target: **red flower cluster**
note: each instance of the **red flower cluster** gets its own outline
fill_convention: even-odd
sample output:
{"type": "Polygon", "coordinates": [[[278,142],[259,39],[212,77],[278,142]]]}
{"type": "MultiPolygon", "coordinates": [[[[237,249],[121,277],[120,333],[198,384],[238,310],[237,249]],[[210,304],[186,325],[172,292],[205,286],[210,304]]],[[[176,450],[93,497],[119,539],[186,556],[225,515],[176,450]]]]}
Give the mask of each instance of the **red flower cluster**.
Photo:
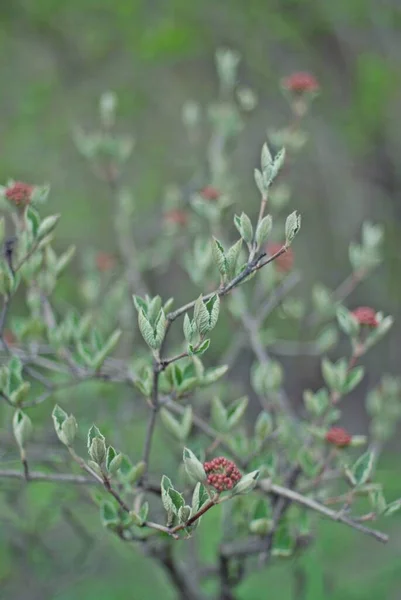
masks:
{"type": "Polygon", "coordinates": [[[17,340],[12,331],[8,329],[5,329],[3,334],[3,338],[5,342],[8,346],[12,346],[13,345],[17,342],[17,340]]]}
{"type": "Polygon", "coordinates": [[[329,443],[341,448],[349,446],[352,440],[352,436],[344,429],[339,427],[331,427],[327,432],[325,436],[325,440],[329,443]]]}
{"type": "Polygon", "coordinates": [[[164,218],[165,222],[182,226],[186,225],[188,221],[188,214],[183,210],[177,209],[173,209],[164,214],[164,218]]]}
{"type": "MultiPolygon", "coordinates": [[[[294,261],[294,254],[291,248],[288,248],[284,253],[274,260],[274,263],[278,271],[285,273],[289,272],[292,269],[294,261]]],[[[269,243],[266,248],[266,250],[269,256],[273,256],[275,254],[280,251],[284,244],[276,243],[269,243]]]]}
{"type": "Polygon", "coordinates": [[[317,80],[314,76],[309,73],[305,72],[296,72],[282,80],[282,84],[284,88],[291,92],[296,93],[317,92],[320,88],[319,84],[317,80]]]}
{"type": "Polygon", "coordinates": [[[200,191],[200,195],[201,195],[203,199],[213,201],[217,200],[220,196],[221,194],[217,189],[212,186],[206,186],[200,191]]]}
{"type": "Polygon", "coordinates": [[[232,489],[241,478],[242,476],[235,463],[223,457],[219,457],[207,462],[205,462],[203,466],[207,475],[207,483],[212,486],[218,491],[221,492],[232,489]]]}
{"type": "Polygon", "coordinates": [[[114,257],[110,254],[106,252],[99,252],[96,256],[95,261],[97,269],[101,272],[106,272],[112,269],[115,265],[115,261],[114,257]]]}
{"type": "Polygon", "coordinates": [[[353,316],[355,317],[360,325],[365,325],[370,327],[375,328],[379,325],[379,323],[376,317],[376,313],[373,308],[367,307],[359,307],[352,312],[353,316]]]}
{"type": "Polygon", "coordinates": [[[30,203],[32,196],[34,186],[21,182],[16,182],[5,190],[5,194],[6,198],[17,206],[25,207],[30,203]]]}

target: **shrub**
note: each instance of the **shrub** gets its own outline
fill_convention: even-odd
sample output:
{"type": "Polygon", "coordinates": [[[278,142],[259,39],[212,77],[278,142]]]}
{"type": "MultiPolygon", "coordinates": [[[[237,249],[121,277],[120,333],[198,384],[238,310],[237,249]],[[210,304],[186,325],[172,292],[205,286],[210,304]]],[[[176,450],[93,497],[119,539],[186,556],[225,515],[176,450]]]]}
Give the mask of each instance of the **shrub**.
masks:
{"type": "MultiPolygon", "coordinates": [[[[388,375],[367,395],[367,409],[371,417],[370,439],[338,427],[342,405],[364,378],[363,356],[388,332],[393,319],[370,307],[345,308],[347,297],[381,262],[382,227],[364,222],[360,242],[350,244],[351,275],[333,292],[320,283],[313,286],[311,313],[292,294],[300,279],[292,243],[300,231],[301,217],[293,207],[282,217],[292,196],[282,177],[292,156],[308,141],[302,127],[320,84],[308,73],[293,74],[283,80],[283,91],[290,104],[290,124],[272,133],[262,148],[260,164],[254,175],[261,202],[255,220],[245,212],[233,216],[234,228],[230,229],[226,216],[231,212],[236,181],[230,166],[230,146],[243,127],[246,111],[253,110],[257,99],[250,89],[236,89],[238,55],[223,49],[215,55],[220,86],[219,99],[208,108],[211,134],[207,149],[207,176],[188,193],[177,187],[170,188],[165,200],[163,218],[152,244],[140,250],[133,232],[135,224],[133,196],[123,187],[123,167],[132,152],[133,140],[116,132],[116,96],[108,92],[101,97],[99,131],[91,134],[76,130],[76,146],[113,196],[116,234],[120,255],[86,253],[76,307],[65,307],[59,283],[74,256],[74,247],[57,254],[52,243],[60,215],[42,216],[40,205],[48,199],[48,187],[11,181],[2,190],[2,206],[11,219],[15,234],[4,241],[0,286],[3,302],[0,319],[1,342],[6,358],[0,372],[1,391],[22,464],[22,470],[1,469],[0,476],[87,486],[99,490],[90,499],[99,505],[101,524],[125,543],[135,543],[167,570],[179,596],[188,600],[206,597],[202,585],[203,564],[189,567],[178,560],[176,548],[197,535],[204,515],[224,503],[231,508],[224,514],[230,534],[222,536],[211,574],[221,599],[235,598],[235,587],[246,575],[244,559],[253,567],[305,549],[313,539],[313,522],[320,515],[385,543],[388,536],[364,523],[399,510],[401,500],[388,503],[373,474],[383,444],[392,434],[400,414],[400,381],[388,375]],[[298,415],[284,388],[284,368],[273,355],[294,350],[320,356],[324,387],[304,391],[303,413],[298,415]],[[42,449],[52,441],[47,428],[51,402],[66,389],[70,398],[88,383],[96,382],[78,408],[82,422],[104,420],[98,407],[105,389],[113,386],[113,406],[105,429],[92,424],[87,431],[69,411],[67,397],[52,409],[54,430],[64,449],[65,472],[59,473],[60,458],[46,452],[30,455],[31,438],[43,440],[42,449]],[[194,299],[181,305],[182,299],[164,299],[149,290],[149,273],[176,272],[175,263],[182,265],[191,281],[194,299]],[[169,450],[183,457],[162,476],[151,462],[158,422],[168,434],[169,450]],[[227,372],[246,349],[255,357],[250,372],[251,390],[245,382],[239,395],[227,372]],[[125,423],[140,419],[145,406],[147,415],[141,455],[129,456],[125,423]],[[295,345],[288,338],[287,322],[292,332],[298,320],[307,328],[309,340],[295,345]],[[326,353],[333,353],[340,335],[350,341],[347,357],[331,360],[326,353]],[[266,325],[267,318],[281,305],[287,318],[284,324],[266,325]],[[241,392],[249,392],[260,407],[256,419],[246,418],[249,397],[241,392]],[[120,397],[130,404],[123,420],[112,421],[120,397]],[[26,297],[26,313],[11,316],[21,297],[26,297]],[[223,358],[215,330],[218,322],[229,364],[223,358]],[[368,511],[358,514],[360,496],[369,503],[368,511]],[[80,451],[82,434],[87,435],[86,451],[80,451]]],[[[199,105],[191,101],[184,106],[183,119],[191,144],[198,145],[203,121],[199,105]]]]}

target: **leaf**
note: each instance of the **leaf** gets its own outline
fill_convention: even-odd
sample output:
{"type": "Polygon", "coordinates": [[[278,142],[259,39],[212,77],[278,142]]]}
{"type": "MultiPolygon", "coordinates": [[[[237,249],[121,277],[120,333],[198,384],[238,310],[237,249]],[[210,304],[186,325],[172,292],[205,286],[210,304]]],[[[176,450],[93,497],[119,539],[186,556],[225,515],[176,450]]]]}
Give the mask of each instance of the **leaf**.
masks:
{"type": "Polygon", "coordinates": [[[169,489],[174,489],[171,480],[167,476],[163,475],[161,482],[161,487],[162,503],[164,507],[168,514],[168,520],[170,520],[169,517],[170,513],[173,512],[173,504],[171,498],[169,494],[169,489]]]}
{"type": "Polygon", "coordinates": [[[181,439],[184,441],[189,437],[192,427],[193,414],[192,407],[193,406],[189,405],[185,407],[183,416],[181,424],[181,432],[182,436],[181,439]]]}
{"type": "Polygon", "coordinates": [[[213,238],[212,247],[212,253],[213,259],[221,275],[226,275],[228,271],[228,267],[224,249],[220,242],[215,238],[213,238]]]}
{"type": "Polygon", "coordinates": [[[241,237],[235,244],[230,247],[226,254],[227,270],[229,277],[234,277],[236,273],[237,269],[238,258],[239,258],[242,247],[243,241],[241,237]]]}
{"type": "Polygon", "coordinates": [[[14,436],[20,449],[23,449],[31,437],[33,428],[31,420],[27,415],[20,410],[18,410],[14,413],[13,422],[13,430],[14,436]]]}
{"type": "Polygon", "coordinates": [[[267,196],[268,186],[266,186],[263,176],[260,170],[255,168],[254,171],[254,179],[260,193],[263,198],[267,196]]]}
{"type": "Polygon", "coordinates": [[[228,416],[227,411],[221,401],[219,397],[215,396],[212,400],[211,407],[211,417],[213,425],[218,431],[222,432],[226,432],[228,428],[228,416]]]}
{"type": "Polygon", "coordinates": [[[264,411],[259,414],[256,420],[254,430],[256,439],[261,443],[266,439],[268,435],[270,435],[273,429],[273,423],[271,415],[264,411]]]}
{"type": "Polygon", "coordinates": [[[56,404],[52,412],[52,416],[54,424],[56,431],[61,429],[62,423],[66,420],[68,416],[66,412],[57,405],[56,404]]]}
{"type": "Polygon", "coordinates": [[[168,494],[171,500],[174,513],[178,516],[179,509],[183,506],[184,506],[185,502],[183,497],[181,493],[179,493],[179,492],[172,487],[168,489],[168,494]]]}
{"type": "Polygon", "coordinates": [[[205,487],[199,480],[195,487],[192,498],[192,514],[195,514],[209,499],[209,497],[205,487]]]}
{"type": "Polygon", "coordinates": [[[101,505],[100,510],[101,520],[103,525],[107,527],[113,526],[119,524],[119,519],[117,511],[114,505],[111,502],[105,501],[101,505]]]}
{"type": "Polygon", "coordinates": [[[183,460],[186,471],[190,478],[198,482],[202,482],[206,480],[206,474],[203,465],[191,450],[187,448],[184,448],[183,455],[183,460]]]}
{"type": "Polygon", "coordinates": [[[275,534],[274,539],[272,550],[272,555],[274,556],[289,557],[293,553],[295,542],[291,534],[288,522],[284,520],[279,526],[275,534]]]}
{"type": "Polygon", "coordinates": [[[209,347],[210,345],[210,339],[205,339],[200,345],[194,346],[191,343],[188,348],[188,351],[191,356],[195,355],[199,355],[199,356],[205,353],[209,347]]]}
{"type": "Polygon", "coordinates": [[[336,313],[337,320],[340,328],[343,332],[351,337],[356,337],[359,332],[360,326],[357,320],[354,315],[343,306],[338,306],[336,313]]]}
{"type": "Polygon", "coordinates": [[[349,372],[343,389],[343,393],[348,393],[352,391],[363,379],[365,370],[363,366],[357,366],[349,372]]]}
{"type": "Polygon", "coordinates": [[[217,323],[219,314],[220,306],[220,299],[218,294],[214,294],[206,304],[206,307],[209,314],[209,331],[214,328],[217,323]]]}
{"type": "Polygon", "coordinates": [[[356,485],[360,486],[367,482],[371,475],[373,470],[375,459],[375,453],[367,451],[356,461],[351,470],[352,475],[356,485]]]}
{"type": "Polygon", "coordinates": [[[194,319],[198,330],[202,335],[206,333],[210,330],[210,315],[201,295],[196,301],[194,307],[194,319]]]}
{"type": "Polygon", "coordinates": [[[237,425],[243,416],[246,410],[248,403],[248,398],[249,397],[245,396],[240,398],[232,403],[229,407],[227,411],[227,417],[228,417],[227,421],[229,429],[231,429],[237,425]]]}
{"type": "Polygon", "coordinates": [[[163,408],[160,412],[160,416],[163,424],[168,431],[176,438],[180,441],[184,440],[182,439],[182,428],[180,423],[173,416],[167,409],[163,408]]]}
{"type": "Polygon", "coordinates": [[[260,470],[256,470],[243,476],[233,489],[232,491],[232,495],[240,494],[244,494],[248,493],[254,489],[257,484],[257,481],[260,475],[260,470]]]}
{"type": "Polygon", "coordinates": [[[156,343],[154,330],[148,319],[145,314],[144,310],[142,308],[138,313],[138,323],[140,331],[144,340],[151,349],[158,349],[158,344],[156,343]]]}
{"type": "Polygon", "coordinates": [[[264,172],[271,166],[273,162],[273,158],[268,146],[265,142],[262,147],[261,156],[261,166],[262,172],[264,172]]]}
{"type": "Polygon", "coordinates": [[[269,236],[272,229],[273,222],[271,215],[266,215],[260,222],[257,228],[255,236],[255,240],[258,246],[259,247],[267,242],[269,236]]]}
{"type": "Polygon", "coordinates": [[[250,218],[243,212],[241,215],[240,220],[241,228],[240,233],[245,242],[249,244],[252,242],[253,238],[253,227],[250,218]]]}
{"type": "Polygon", "coordinates": [[[99,438],[103,440],[104,442],[105,438],[101,433],[100,430],[93,424],[89,430],[88,435],[87,442],[87,446],[88,450],[90,449],[92,442],[94,438],[99,438]]]}
{"type": "Polygon", "coordinates": [[[139,313],[142,309],[144,312],[146,316],[147,313],[147,302],[140,297],[141,296],[133,295],[133,298],[134,304],[138,312],[139,313]]]}
{"type": "Polygon", "coordinates": [[[387,506],[383,513],[384,516],[389,516],[397,512],[401,509],[401,499],[397,499],[399,500],[394,501],[387,505],[387,506]]]}
{"type": "Polygon", "coordinates": [[[301,224],[301,216],[295,211],[289,215],[286,220],[285,226],[285,230],[286,244],[289,245],[293,240],[296,234],[299,232],[301,224]]]}
{"type": "Polygon", "coordinates": [[[320,463],[316,460],[311,452],[307,448],[302,448],[298,454],[298,461],[303,471],[307,477],[313,478],[317,476],[321,469],[320,463]]]}

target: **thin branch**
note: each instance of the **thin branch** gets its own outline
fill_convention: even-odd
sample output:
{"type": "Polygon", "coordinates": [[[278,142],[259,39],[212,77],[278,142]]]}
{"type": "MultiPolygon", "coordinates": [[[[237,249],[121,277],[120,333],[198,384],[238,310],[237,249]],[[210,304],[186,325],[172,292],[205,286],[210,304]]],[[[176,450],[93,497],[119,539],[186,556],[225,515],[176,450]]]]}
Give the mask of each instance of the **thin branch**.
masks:
{"type": "Polygon", "coordinates": [[[155,427],[157,418],[157,414],[159,410],[159,381],[160,371],[156,362],[153,368],[153,377],[152,400],[151,412],[148,423],[146,434],[142,459],[144,465],[144,472],[141,479],[141,483],[146,483],[147,475],[148,472],[150,455],[155,427]]]}
{"type": "Polygon", "coordinates": [[[267,493],[272,493],[285,498],[291,501],[301,505],[322,515],[330,519],[344,524],[367,535],[371,536],[383,543],[387,543],[389,538],[388,535],[376,530],[365,527],[352,518],[328,508],[322,504],[291,489],[274,484],[272,484],[270,480],[262,480],[258,483],[260,488],[267,493]]]}
{"type": "MultiPolygon", "coordinates": [[[[46,473],[34,471],[29,472],[29,482],[60,482],[76,484],[93,484],[98,482],[91,477],[87,477],[82,475],[55,473],[46,473]]],[[[8,470],[0,469],[0,478],[25,479],[25,476],[23,472],[16,470],[8,470]]]]}
{"type": "MultiPolygon", "coordinates": [[[[282,246],[278,251],[262,262],[260,261],[266,256],[266,252],[263,252],[248,263],[245,269],[224,286],[215,290],[215,291],[203,296],[203,301],[206,302],[216,294],[221,297],[226,295],[233,289],[245,280],[251,274],[272,262],[287,251],[287,246],[282,246]]],[[[196,300],[194,300],[172,312],[168,313],[166,317],[169,322],[172,322],[189,310],[195,305],[196,300]]]]}

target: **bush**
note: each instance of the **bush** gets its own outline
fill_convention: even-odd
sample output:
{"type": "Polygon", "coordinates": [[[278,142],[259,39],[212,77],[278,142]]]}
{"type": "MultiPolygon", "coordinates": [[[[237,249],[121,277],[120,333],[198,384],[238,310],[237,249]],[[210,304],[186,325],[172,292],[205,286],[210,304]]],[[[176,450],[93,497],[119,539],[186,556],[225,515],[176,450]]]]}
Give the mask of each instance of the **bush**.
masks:
{"type": "MultiPolygon", "coordinates": [[[[116,133],[116,96],[108,92],[101,97],[99,131],[91,134],[76,130],[75,139],[79,150],[113,197],[116,215],[115,230],[121,256],[85,251],[75,308],[67,305],[60,282],[74,255],[74,247],[57,254],[52,243],[60,215],[42,217],[38,207],[47,200],[49,188],[11,181],[2,190],[2,206],[10,217],[15,234],[4,241],[0,286],[3,302],[0,320],[1,343],[7,359],[1,369],[1,392],[15,440],[8,451],[11,457],[17,447],[23,469],[0,471],[2,477],[88,486],[91,502],[99,505],[101,524],[125,543],[136,544],[165,568],[181,599],[205,598],[205,570],[198,557],[187,563],[177,557],[177,547],[197,539],[204,515],[223,504],[224,531],[208,577],[214,581],[216,598],[235,598],[235,589],[252,568],[306,549],[313,540],[313,523],[319,515],[386,543],[388,536],[364,523],[398,511],[401,501],[387,502],[380,485],[374,482],[374,471],[383,443],[391,437],[401,413],[399,402],[400,381],[388,375],[367,395],[367,409],[371,417],[370,437],[352,434],[337,425],[344,399],[356,389],[365,376],[363,357],[389,330],[393,319],[367,306],[349,310],[344,303],[355,287],[380,265],[383,233],[379,225],[363,223],[361,242],[350,244],[351,275],[333,292],[320,283],[313,286],[310,312],[292,293],[301,276],[294,266],[293,243],[301,228],[301,217],[294,209],[283,219],[291,192],[282,179],[290,160],[308,141],[302,126],[320,86],[308,73],[295,73],[281,82],[290,110],[290,123],[282,129],[271,133],[254,176],[261,200],[256,220],[244,212],[234,216],[234,229],[228,227],[226,216],[232,209],[235,177],[230,168],[230,148],[243,127],[245,111],[252,111],[258,99],[250,89],[236,89],[238,55],[223,49],[215,55],[220,87],[218,100],[208,108],[210,131],[206,163],[187,188],[171,187],[164,201],[163,219],[151,244],[140,250],[133,232],[135,221],[133,196],[122,186],[123,166],[131,154],[133,139],[116,133]],[[320,355],[324,387],[304,391],[303,415],[298,415],[284,388],[284,369],[276,358],[280,351],[320,355]],[[171,274],[178,292],[176,262],[185,269],[193,285],[193,300],[183,304],[149,293],[149,279],[171,274]],[[250,390],[242,371],[240,393],[226,375],[246,352],[255,357],[250,372],[250,390]],[[59,394],[64,400],[52,410],[54,430],[66,452],[54,451],[49,429],[49,401],[59,394]],[[88,391],[76,407],[79,419],[65,410],[77,387],[86,385],[88,391]],[[156,437],[165,435],[158,425],[168,434],[167,458],[152,455],[156,437]],[[346,358],[330,359],[340,336],[350,342],[346,358]],[[142,450],[132,443],[133,420],[142,426],[142,450]],[[255,419],[246,418],[249,392],[260,407],[255,419]],[[294,343],[297,322],[308,331],[309,341],[294,343]],[[271,326],[266,320],[279,307],[287,318],[271,326]],[[124,400],[123,418],[115,416],[120,397],[124,400]],[[86,450],[82,450],[81,435],[86,428],[86,450]],[[137,312],[138,331],[134,327],[133,306],[137,312]],[[25,295],[24,312],[19,304],[25,295]],[[113,404],[107,400],[112,388],[113,404]],[[169,469],[161,475],[159,466],[169,469]]],[[[197,103],[188,101],[183,110],[183,122],[196,152],[206,126],[197,103]]]]}

